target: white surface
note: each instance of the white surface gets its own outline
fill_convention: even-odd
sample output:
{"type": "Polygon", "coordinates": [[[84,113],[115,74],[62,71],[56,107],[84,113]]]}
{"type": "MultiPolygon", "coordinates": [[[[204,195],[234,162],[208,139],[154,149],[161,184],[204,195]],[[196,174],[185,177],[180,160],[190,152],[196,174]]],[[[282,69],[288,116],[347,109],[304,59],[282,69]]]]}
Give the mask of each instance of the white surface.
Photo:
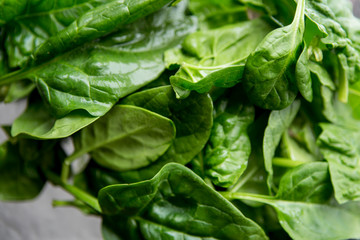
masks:
{"type": "MultiPolygon", "coordinates": [[[[53,186],[47,183],[39,197],[34,200],[25,202],[9,203],[0,202],[0,240],[101,240],[100,226],[101,222],[99,218],[90,216],[85,216],[78,209],[67,207],[62,207],[52,208],[52,202],[54,199],[61,200],[70,200],[73,198],[61,189],[53,186]]],[[[11,124],[14,119],[25,109],[25,101],[8,104],[0,103],[0,125],[11,124]]],[[[6,136],[0,129],[0,142],[5,141],[6,136]]]]}

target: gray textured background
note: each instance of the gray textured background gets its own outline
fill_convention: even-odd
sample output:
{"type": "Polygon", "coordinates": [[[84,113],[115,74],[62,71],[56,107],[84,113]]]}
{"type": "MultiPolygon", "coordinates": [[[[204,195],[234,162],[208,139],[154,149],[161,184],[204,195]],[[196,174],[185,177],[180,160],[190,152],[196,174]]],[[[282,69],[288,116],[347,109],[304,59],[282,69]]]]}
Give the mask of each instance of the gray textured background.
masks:
{"type": "MultiPolygon", "coordinates": [[[[13,203],[8,203],[0,202],[0,240],[97,240],[101,239],[100,228],[100,218],[86,216],[76,209],[63,207],[53,208],[51,204],[53,199],[64,200],[68,200],[73,198],[62,190],[51,185],[47,184],[38,198],[32,201],[13,203]]],[[[0,125],[11,124],[14,119],[22,112],[25,106],[25,102],[22,101],[6,105],[0,102],[0,125]]],[[[354,11],[357,16],[360,16],[360,0],[351,0],[354,4],[354,11]]],[[[0,130],[0,143],[4,141],[5,137],[4,133],[0,130]]]]}

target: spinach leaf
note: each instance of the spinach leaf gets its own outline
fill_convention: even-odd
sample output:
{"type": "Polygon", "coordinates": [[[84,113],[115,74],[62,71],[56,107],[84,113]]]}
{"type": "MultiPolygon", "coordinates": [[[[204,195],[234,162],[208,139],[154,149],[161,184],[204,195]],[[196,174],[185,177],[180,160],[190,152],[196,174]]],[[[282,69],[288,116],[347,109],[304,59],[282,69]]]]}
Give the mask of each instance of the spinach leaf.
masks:
{"type": "Polygon", "coordinates": [[[255,113],[254,107],[245,100],[239,93],[238,88],[228,94],[231,96],[219,99],[216,105],[214,122],[209,141],[205,149],[204,163],[205,175],[211,179],[216,186],[228,187],[235,184],[246,168],[251,150],[251,146],[249,137],[247,133],[248,126],[253,122],[255,113]]]}
{"type": "Polygon", "coordinates": [[[80,16],[67,27],[62,30],[55,35],[49,38],[34,51],[29,62],[30,65],[38,65],[69,50],[110,33],[119,28],[135,21],[158,10],[172,0],[120,0],[116,1],[107,2],[92,9],[86,12],[80,16]]]}
{"type": "Polygon", "coordinates": [[[121,175],[124,180],[128,182],[133,182],[151,178],[167,163],[174,162],[186,164],[198,154],[205,145],[208,140],[213,122],[212,112],[213,110],[212,101],[208,95],[202,95],[194,93],[184,100],[178,100],[175,95],[170,86],[164,86],[136,93],[124,99],[121,104],[135,105],[157,113],[171,119],[174,123],[176,128],[176,136],[170,148],[155,162],[147,167],[133,171],[125,172],[121,175]]]}
{"type": "Polygon", "coordinates": [[[20,155],[18,151],[18,146],[14,145],[10,142],[4,142],[0,147],[0,200],[5,201],[22,200],[31,199],[37,196],[40,192],[45,184],[45,180],[39,175],[38,170],[36,165],[30,164],[25,161],[20,155]]]}
{"type": "Polygon", "coordinates": [[[0,26],[4,25],[7,22],[11,20],[15,17],[21,14],[26,8],[27,2],[29,1],[23,1],[25,0],[19,1],[12,0],[8,1],[2,0],[0,3],[1,8],[0,9],[0,26]]]}
{"type": "Polygon", "coordinates": [[[296,168],[289,170],[281,179],[277,196],[279,199],[292,201],[296,201],[316,203],[323,203],[328,201],[332,195],[332,188],[328,166],[327,162],[313,162],[304,164],[296,168]]]}
{"type": "Polygon", "coordinates": [[[136,221],[141,234],[144,239],[161,239],[171,236],[178,238],[205,239],[267,239],[262,229],[256,224],[242,215],[236,208],[203,182],[200,178],[190,170],[178,164],[171,163],[165,166],[153,179],[128,185],[114,185],[103,188],[99,193],[99,202],[104,214],[114,216],[119,215],[126,216],[136,221]]]}
{"type": "Polygon", "coordinates": [[[161,87],[154,88],[133,94],[121,101],[120,104],[133,105],[143,108],[161,115],[172,120],[175,125],[176,131],[176,135],[167,151],[154,162],[148,166],[134,170],[122,172],[114,171],[102,167],[93,163],[89,164],[85,170],[85,177],[91,192],[97,193],[101,188],[111,184],[129,182],[135,182],[150,179],[166,164],[172,162],[183,164],[189,163],[204,147],[209,138],[212,125],[212,116],[213,112],[212,101],[208,95],[201,95],[193,92],[188,98],[181,100],[177,99],[170,85],[161,87]]]}
{"type": "Polygon", "coordinates": [[[358,204],[355,202],[351,204],[357,206],[350,206],[334,204],[323,204],[331,194],[331,186],[330,186],[326,163],[307,163],[296,168],[283,176],[277,197],[272,197],[260,195],[243,193],[232,193],[226,192],[222,195],[229,199],[237,199],[255,201],[264,203],[274,207],[277,213],[281,225],[293,239],[322,239],[327,240],[331,239],[358,238],[360,234],[359,230],[360,220],[358,211],[358,204]],[[295,190],[300,188],[302,191],[295,190]],[[309,171],[313,173],[310,176],[309,171]],[[286,200],[281,199],[283,196],[286,200]]]}
{"type": "Polygon", "coordinates": [[[28,96],[36,87],[31,81],[27,80],[23,80],[10,84],[8,88],[8,89],[4,102],[7,103],[13,102],[19,100],[28,96]]]}
{"type": "Polygon", "coordinates": [[[22,1],[27,4],[27,5],[22,12],[11,21],[7,23],[6,29],[7,33],[6,44],[6,49],[9,59],[9,64],[11,67],[15,67],[24,65],[29,57],[35,50],[40,45],[50,37],[55,35],[60,31],[67,27],[80,16],[91,9],[92,9],[106,3],[112,2],[113,0],[100,1],[98,0],[66,1],[61,1],[49,0],[47,1],[22,1]]]}
{"type": "MultiPolygon", "coordinates": [[[[104,115],[118,99],[127,95],[157,78],[164,69],[163,59],[163,53],[166,49],[176,45],[182,40],[183,36],[194,29],[192,18],[184,18],[184,7],[180,6],[176,8],[169,8],[127,26],[120,31],[102,39],[97,42],[93,42],[62,55],[52,60],[51,64],[45,64],[32,68],[21,75],[30,77],[35,83],[44,100],[51,106],[52,114],[59,118],[77,109],[84,109],[94,116],[104,115]]],[[[12,75],[7,77],[12,80],[12,75]]]]}
{"type": "Polygon", "coordinates": [[[303,38],[305,26],[304,19],[305,0],[299,0],[293,21],[290,25],[280,28],[274,30],[268,34],[249,57],[246,63],[244,74],[244,83],[249,99],[258,106],[268,109],[282,109],[290,105],[294,100],[297,94],[295,67],[298,58],[298,54],[303,38]]]}
{"type": "Polygon", "coordinates": [[[264,162],[265,168],[268,173],[267,183],[270,190],[273,186],[272,180],[273,174],[272,161],[275,154],[275,151],[280,142],[282,136],[294,119],[300,107],[300,101],[294,101],[290,106],[284,109],[280,110],[273,110],[269,117],[268,124],[265,130],[263,141],[263,150],[264,162]]]}
{"type": "Polygon", "coordinates": [[[27,136],[38,139],[51,139],[64,138],[69,136],[97,120],[100,117],[95,117],[83,110],[76,110],[61,118],[56,118],[51,115],[48,110],[47,107],[42,100],[35,96],[31,96],[28,101],[28,106],[24,113],[17,118],[13,123],[11,130],[11,135],[14,137],[20,135],[27,136]]]}
{"type": "Polygon", "coordinates": [[[202,93],[208,92],[213,86],[220,87],[232,87],[241,80],[246,60],[248,56],[256,47],[266,34],[271,30],[270,26],[260,19],[248,21],[215,29],[200,31],[189,35],[185,38],[181,49],[176,48],[166,52],[166,61],[168,66],[178,65],[181,67],[176,74],[170,77],[171,83],[175,91],[180,98],[186,98],[192,90],[202,93]],[[252,31],[252,29],[257,29],[257,31],[252,31]]]}
{"type": "Polygon", "coordinates": [[[199,18],[200,29],[208,29],[217,28],[229,24],[231,24],[242,21],[247,20],[246,8],[237,1],[235,0],[202,0],[191,0],[189,3],[189,8],[192,13],[199,18]]]}
{"type": "Polygon", "coordinates": [[[351,107],[353,111],[353,117],[356,119],[360,120],[360,81],[356,83],[349,86],[349,96],[348,103],[351,107]]]}
{"type": "Polygon", "coordinates": [[[74,135],[75,152],[65,160],[70,162],[86,153],[90,153],[94,160],[101,165],[119,171],[123,171],[135,169],[149,165],[153,162],[167,150],[172,143],[172,141],[175,136],[175,128],[172,121],[150,111],[133,106],[122,105],[118,105],[113,107],[111,111],[94,123],[80,131],[78,134],[74,135]]]}
{"type": "Polygon", "coordinates": [[[329,163],[331,178],[334,187],[336,200],[340,203],[343,203],[352,200],[360,200],[360,169],[359,165],[360,153],[360,136],[359,129],[353,129],[342,126],[338,126],[331,124],[321,123],[322,132],[318,139],[319,146],[324,157],[329,163]]]}
{"type": "Polygon", "coordinates": [[[40,193],[46,181],[42,173],[42,169],[50,169],[56,172],[56,169],[53,169],[62,159],[64,155],[59,149],[58,145],[52,141],[44,142],[26,139],[12,138],[0,145],[0,201],[11,201],[26,200],[34,198],[40,193]]]}
{"type": "Polygon", "coordinates": [[[313,98],[312,86],[311,77],[310,71],[308,66],[309,64],[308,49],[305,45],[301,54],[296,64],[295,72],[297,88],[298,88],[301,94],[307,101],[311,102],[313,98]]]}

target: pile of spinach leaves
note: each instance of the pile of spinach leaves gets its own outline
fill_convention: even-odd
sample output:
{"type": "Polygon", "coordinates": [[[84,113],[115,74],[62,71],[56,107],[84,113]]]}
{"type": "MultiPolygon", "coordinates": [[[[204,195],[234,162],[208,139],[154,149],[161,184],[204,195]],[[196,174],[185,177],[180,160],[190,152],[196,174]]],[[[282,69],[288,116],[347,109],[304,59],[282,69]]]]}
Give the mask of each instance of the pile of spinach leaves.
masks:
{"type": "Polygon", "coordinates": [[[27,97],[28,107],[10,126],[2,126],[10,138],[0,146],[0,201],[30,200],[38,195],[47,181],[59,186],[73,195],[75,200],[56,204],[73,206],[84,212],[102,217],[102,233],[105,240],[138,239],[337,239],[360,238],[360,20],[353,15],[350,0],[182,0],[104,0],[57,1],[7,0],[0,3],[0,100],[8,103],[27,97]],[[72,139],[74,152],[67,155],[61,146],[64,139],[72,139]],[[82,168],[75,170],[72,163],[82,161],[82,168]]]}

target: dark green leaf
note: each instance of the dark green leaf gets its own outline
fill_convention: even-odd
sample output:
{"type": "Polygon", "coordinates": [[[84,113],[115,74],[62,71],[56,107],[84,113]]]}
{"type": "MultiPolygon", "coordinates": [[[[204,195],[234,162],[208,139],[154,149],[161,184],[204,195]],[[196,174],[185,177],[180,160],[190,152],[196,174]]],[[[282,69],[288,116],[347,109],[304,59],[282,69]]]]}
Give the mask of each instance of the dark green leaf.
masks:
{"type": "Polygon", "coordinates": [[[212,124],[212,110],[213,112],[212,101],[208,95],[202,95],[194,93],[184,100],[178,100],[175,95],[170,86],[166,86],[152,89],[136,93],[128,97],[121,102],[123,104],[135,105],[157,113],[169,118],[174,122],[176,129],[176,137],[167,152],[154,163],[145,168],[140,169],[136,171],[124,172],[121,176],[125,181],[130,182],[138,181],[151,178],[167,163],[174,162],[186,164],[198,154],[205,145],[210,135],[212,124]]]}
{"type": "Polygon", "coordinates": [[[27,3],[29,1],[23,0],[18,1],[16,0],[1,0],[0,3],[0,26],[11,20],[15,17],[19,15],[26,9],[27,3]]]}
{"type": "Polygon", "coordinates": [[[268,109],[282,109],[290,105],[294,100],[297,94],[295,67],[298,56],[299,49],[303,40],[303,36],[305,27],[304,20],[304,16],[305,0],[299,0],[293,22],[288,26],[276,29],[269,33],[257,47],[253,53],[249,57],[246,63],[244,74],[244,83],[249,99],[255,104],[260,107],[268,109]]]}
{"type": "Polygon", "coordinates": [[[205,173],[217,186],[228,187],[234,184],[239,178],[246,168],[251,150],[251,146],[249,137],[247,133],[248,126],[253,122],[255,113],[254,107],[248,103],[246,101],[237,87],[231,94],[229,98],[218,99],[213,126],[209,141],[205,149],[204,163],[205,173]]]}
{"type": "Polygon", "coordinates": [[[0,145],[0,200],[4,201],[25,200],[35,198],[41,191],[46,181],[41,172],[41,169],[50,169],[55,172],[54,165],[58,163],[63,154],[58,149],[54,142],[42,142],[33,140],[21,139],[12,139],[0,145]]]}
{"type": "Polygon", "coordinates": [[[122,171],[131,170],[146,166],[157,160],[170,146],[175,136],[175,128],[173,122],[167,118],[144,109],[134,106],[118,105],[113,107],[111,111],[94,123],[80,131],[74,138],[75,152],[67,159],[75,159],[86,153],[90,153],[94,160],[101,165],[114,170],[122,171]]]}
{"type": "Polygon", "coordinates": [[[133,219],[138,223],[140,231],[145,239],[164,239],[171,236],[179,239],[267,239],[261,228],[253,222],[245,217],[229,202],[208,186],[194,173],[180,164],[167,164],[153,179],[128,185],[115,185],[104,188],[99,192],[99,202],[104,214],[109,215],[115,215],[120,214],[133,219]]]}
{"type": "MultiPolygon", "coordinates": [[[[7,53],[9,57],[9,64],[11,67],[15,67],[23,65],[36,48],[50,37],[55,35],[60,31],[67,27],[80,16],[86,12],[105,3],[114,2],[114,0],[92,0],[70,1],[63,1],[49,0],[45,1],[20,1],[28,4],[23,10],[20,15],[16,16],[6,27],[7,32],[6,47],[7,53]]],[[[20,2],[18,1],[6,1],[9,2],[20,2]]]]}
{"type": "Polygon", "coordinates": [[[90,43],[80,48],[75,49],[54,59],[50,64],[44,64],[26,71],[21,76],[27,76],[34,80],[42,97],[51,107],[53,114],[59,118],[77,109],[84,109],[94,116],[100,116],[104,114],[121,98],[145,85],[158,77],[164,69],[163,53],[166,49],[177,45],[183,37],[194,29],[193,18],[184,17],[184,6],[179,6],[175,8],[169,8],[122,28],[122,30],[104,38],[99,41],[90,43]]]}

